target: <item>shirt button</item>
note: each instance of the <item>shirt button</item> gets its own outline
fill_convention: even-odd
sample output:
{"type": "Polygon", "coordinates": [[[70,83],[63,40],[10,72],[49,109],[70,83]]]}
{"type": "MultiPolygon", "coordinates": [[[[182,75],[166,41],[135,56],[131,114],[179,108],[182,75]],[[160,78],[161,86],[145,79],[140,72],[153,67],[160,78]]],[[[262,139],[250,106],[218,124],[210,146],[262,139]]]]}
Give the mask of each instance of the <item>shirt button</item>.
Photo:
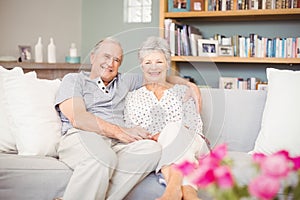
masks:
{"type": "Polygon", "coordinates": [[[102,90],[105,90],[105,87],[102,87],[102,90]]]}
{"type": "Polygon", "coordinates": [[[105,92],[108,93],[107,89],[105,92]]]}
{"type": "Polygon", "coordinates": [[[102,83],[100,82],[102,81],[98,81],[98,84],[102,83]]]}

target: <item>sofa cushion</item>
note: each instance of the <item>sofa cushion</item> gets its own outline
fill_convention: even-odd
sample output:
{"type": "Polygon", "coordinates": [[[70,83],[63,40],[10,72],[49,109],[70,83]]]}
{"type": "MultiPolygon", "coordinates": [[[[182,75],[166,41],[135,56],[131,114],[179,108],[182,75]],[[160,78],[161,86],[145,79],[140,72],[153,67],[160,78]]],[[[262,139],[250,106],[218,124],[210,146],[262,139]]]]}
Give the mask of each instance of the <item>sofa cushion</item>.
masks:
{"type": "Polygon", "coordinates": [[[201,115],[203,122],[204,133],[210,141],[213,147],[218,144],[225,143],[227,144],[230,151],[236,151],[247,152],[253,149],[256,139],[260,129],[262,115],[265,103],[266,95],[266,91],[250,90],[236,90],[204,88],[201,91],[203,103],[201,115]]]}
{"type": "MultiPolygon", "coordinates": [[[[16,153],[17,152],[16,143],[12,133],[11,128],[9,124],[7,113],[7,102],[6,98],[4,94],[4,90],[3,85],[4,79],[15,79],[15,77],[22,76],[24,75],[22,68],[18,67],[16,67],[10,70],[8,70],[0,66],[0,89],[1,93],[0,100],[0,152],[12,153],[16,153]]],[[[26,73],[25,76],[37,77],[35,73],[31,72],[32,73],[26,73]]]]}
{"type": "Polygon", "coordinates": [[[61,124],[60,119],[54,107],[55,95],[60,84],[60,80],[45,80],[34,78],[27,76],[19,76],[12,79],[4,78],[3,86],[4,90],[4,94],[7,101],[7,115],[9,120],[9,124],[16,141],[17,149],[19,155],[42,155],[57,156],[56,148],[61,134],[61,124]]]}
{"type": "Polygon", "coordinates": [[[17,200],[32,199],[47,199],[51,200],[56,197],[59,197],[63,196],[64,191],[68,182],[69,182],[72,172],[65,164],[52,157],[38,156],[22,156],[14,154],[0,154],[0,195],[1,199],[12,199],[17,200]]]}
{"type": "Polygon", "coordinates": [[[272,68],[267,68],[268,88],[268,92],[265,109],[263,113],[263,118],[261,124],[261,129],[255,145],[254,152],[258,152],[266,154],[271,154],[283,149],[289,151],[292,156],[300,156],[300,128],[299,124],[300,106],[300,71],[284,70],[280,70],[272,68]]]}

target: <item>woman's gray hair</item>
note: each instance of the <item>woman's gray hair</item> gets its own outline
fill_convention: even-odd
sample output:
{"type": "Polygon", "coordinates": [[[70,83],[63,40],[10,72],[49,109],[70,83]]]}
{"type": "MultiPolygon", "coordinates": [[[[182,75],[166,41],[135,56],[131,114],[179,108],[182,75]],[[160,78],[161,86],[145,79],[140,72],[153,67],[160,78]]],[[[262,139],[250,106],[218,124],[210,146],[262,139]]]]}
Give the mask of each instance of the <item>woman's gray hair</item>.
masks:
{"type": "Polygon", "coordinates": [[[145,56],[152,52],[158,51],[163,53],[166,59],[168,67],[170,67],[171,61],[171,53],[169,45],[166,40],[160,37],[152,36],[150,37],[148,37],[146,41],[143,42],[138,52],[138,54],[139,62],[142,63],[145,56]]]}

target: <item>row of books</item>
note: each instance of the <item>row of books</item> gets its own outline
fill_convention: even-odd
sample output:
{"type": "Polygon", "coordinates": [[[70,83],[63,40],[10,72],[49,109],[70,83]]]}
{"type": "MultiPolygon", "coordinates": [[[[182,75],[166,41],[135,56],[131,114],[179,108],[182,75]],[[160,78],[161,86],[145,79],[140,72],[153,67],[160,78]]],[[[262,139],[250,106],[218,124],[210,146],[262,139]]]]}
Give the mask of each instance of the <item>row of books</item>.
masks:
{"type": "Polygon", "coordinates": [[[232,77],[220,77],[219,80],[219,88],[224,89],[232,89],[251,90],[266,90],[268,89],[267,85],[268,86],[266,82],[263,82],[259,80],[260,79],[254,77],[243,79],[244,78],[232,77]]]}
{"type": "Polygon", "coordinates": [[[282,9],[299,8],[300,6],[300,0],[206,0],[205,3],[207,4],[206,9],[208,11],[216,11],[237,10],[253,10],[264,9],[262,10],[269,9],[282,9]]]}
{"type": "MultiPolygon", "coordinates": [[[[286,38],[282,37],[268,38],[270,37],[264,37],[254,33],[250,33],[248,36],[236,35],[229,37],[220,34],[216,34],[210,39],[218,41],[218,46],[214,46],[217,51],[216,54],[210,54],[210,56],[229,56],[227,55],[238,57],[252,57],[263,58],[267,57],[278,58],[300,58],[300,37],[290,37],[286,38]],[[233,51],[232,53],[226,55],[221,53],[221,49],[226,47],[232,47],[233,51]]],[[[200,43],[203,39],[202,35],[199,29],[193,26],[186,24],[182,24],[174,20],[170,19],[165,19],[165,33],[164,37],[168,42],[170,46],[172,56],[203,56],[198,48],[200,43]]]]}
{"type": "Polygon", "coordinates": [[[274,38],[263,37],[257,34],[252,34],[252,33],[247,36],[242,36],[238,35],[232,36],[232,44],[234,51],[234,56],[241,57],[255,57],[262,58],[266,57],[281,58],[300,58],[300,37],[294,37],[282,38],[278,37],[274,38]]]}

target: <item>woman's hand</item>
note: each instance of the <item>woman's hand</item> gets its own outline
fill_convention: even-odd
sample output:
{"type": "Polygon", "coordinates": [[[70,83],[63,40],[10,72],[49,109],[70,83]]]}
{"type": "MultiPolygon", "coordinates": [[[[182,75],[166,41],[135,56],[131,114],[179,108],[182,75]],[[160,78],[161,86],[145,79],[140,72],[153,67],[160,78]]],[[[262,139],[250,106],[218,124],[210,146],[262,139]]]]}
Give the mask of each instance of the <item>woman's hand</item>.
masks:
{"type": "Polygon", "coordinates": [[[160,134],[161,133],[157,133],[153,135],[152,135],[150,139],[151,139],[157,142],[158,138],[160,134]]]}

